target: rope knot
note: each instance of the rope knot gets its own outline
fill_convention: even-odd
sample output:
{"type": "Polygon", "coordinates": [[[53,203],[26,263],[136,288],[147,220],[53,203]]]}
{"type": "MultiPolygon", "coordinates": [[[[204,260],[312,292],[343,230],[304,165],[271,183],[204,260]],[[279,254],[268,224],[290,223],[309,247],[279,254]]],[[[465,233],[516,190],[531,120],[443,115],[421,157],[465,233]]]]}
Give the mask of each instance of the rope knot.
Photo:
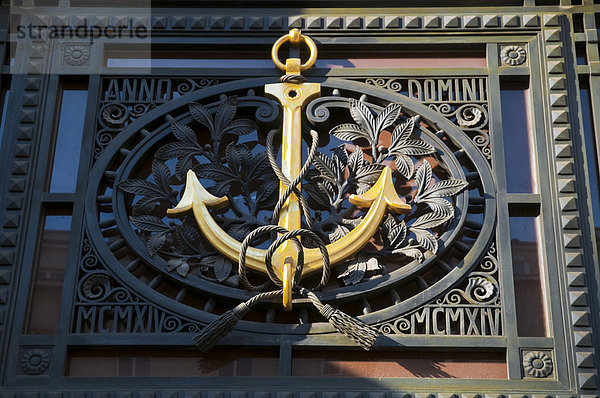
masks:
{"type": "Polygon", "coordinates": [[[246,303],[247,302],[243,302],[239,304],[232,310],[236,316],[240,319],[247,313],[249,312],[250,308],[246,303]]]}
{"type": "Polygon", "coordinates": [[[280,77],[280,82],[285,83],[293,83],[297,84],[306,82],[307,80],[305,77],[299,74],[286,74],[280,77]]]}
{"type": "Polygon", "coordinates": [[[335,310],[336,309],[331,306],[332,305],[326,304],[320,309],[320,312],[325,318],[329,320],[333,314],[335,310]]]}

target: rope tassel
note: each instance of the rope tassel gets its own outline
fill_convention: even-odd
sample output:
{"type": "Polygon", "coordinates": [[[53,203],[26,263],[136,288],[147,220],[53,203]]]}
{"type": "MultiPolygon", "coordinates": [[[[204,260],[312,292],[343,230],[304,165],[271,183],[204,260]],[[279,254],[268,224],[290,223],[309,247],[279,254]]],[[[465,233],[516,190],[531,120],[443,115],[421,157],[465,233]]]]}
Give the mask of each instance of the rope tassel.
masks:
{"type": "Polygon", "coordinates": [[[364,350],[370,350],[378,336],[379,332],[373,327],[335,308],[328,304],[323,304],[314,293],[301,287],[300,292],[308,297],[312,303],[334,328],[360,345],[364,350]]]}
{"type": "Polygon", "coordinates": [[[327,303],[320,309],[320,313],[324,316],[335,329],[360,345],[364,349],[368,351],[373,345],[378,336],[377,330],[371,326],[339,310],[335,309],[327,303]]]}
{"type": "Polygon", "coordinates": [[[201,351],[206,352],[213,348],[221,339],[234,329],[238,322],[251,308],[244,302],[238,305],[233,309],[225,312],[217,319],[208,325],[199,333],[194,337],[193,341],[201,351]]]}
{"type": "Polygon", "coordinates": [[[250,311],[255,304],[263,300],[276,298],[282,296],[282,289],[258,294],[254,296],[247,301],[239,304],[234,308],[225,312],[217,319],[201,330],[192,340],[201,351],[206,352],[213,348],[218,342],[235,328],[239,320],[250,311]]]}

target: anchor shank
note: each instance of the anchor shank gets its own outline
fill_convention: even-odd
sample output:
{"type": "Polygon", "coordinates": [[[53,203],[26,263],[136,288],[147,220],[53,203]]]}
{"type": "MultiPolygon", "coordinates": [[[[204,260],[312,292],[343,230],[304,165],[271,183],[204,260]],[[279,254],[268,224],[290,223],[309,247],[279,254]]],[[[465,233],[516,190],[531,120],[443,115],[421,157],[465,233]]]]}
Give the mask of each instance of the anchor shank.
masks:
{"type": "MultiPolygon", "coordinates": [[[[282,153],[282,161],[281,168],[284,175],[292,182],[299,174],[302,167],[302,149],[301,128],[302,106],[320,94],[320,83],[277,83],[265,85],[265,93],[279,101],[283,108],[282,153]]],[[[292,193],[287,199],[281,213],[277,224],[289,230],[301,228],[301,211],[299,199],[292,193]]],[[[282,260],[289,256],[295,259],[297,255],[297,250],[291,241],[287,241],[282,246],[274,258],[282,260]]],[[[280,183],[279,194],[281,198],[287,187],[284,183],[280,183]]],[[[283,261],[275,261],[273,265],[278,264],[283,261]]],[[[275,266],[277,270],[282,266],[275,266]]]]}
{"type": "MultiPolygon", "coordinates": [[[[301,117],[301,106],[289,107],[284,105],[283,112],[282,154],[281,169],[284,175],[291,181],[299,175],[302,165],[301,138],[301,127],[300,123],[301,117]]],[[[286,201],[277,224],[289,230],[297,229],[301,227],[301,212],[299,199],[293,192],[286,201]]],[[[280,195],[282,195],[288,187],[282,182],[280,182],[280,195]]]]}
{"type": "MultiPolygon", "coordinates": [[[[279,101],[283,108],[282,153],[281,171],[292,182],[300,173],[302,166],[302,131],[301,126],[302,106],[320,94],[320,83],[278,83],[265,85],[265,93],[279,101]]],[[[290,230],[301,228],[301,209],[298,197],[293,192],[286,200],[279,217],[278,225],[290,230]]],[[[273,257],[273,263],[275,272],[282,276],[284,259],[291,259],[294,264],[297,260],[297,249],[292,241],[286,241],[280,247],[273,257]]],[[[279,198],[283,196],[287,187],[284,183],[280,181],[279,198]]],[[[291,303],[284,303],[285,309],[291,309],[291,303]]]]}

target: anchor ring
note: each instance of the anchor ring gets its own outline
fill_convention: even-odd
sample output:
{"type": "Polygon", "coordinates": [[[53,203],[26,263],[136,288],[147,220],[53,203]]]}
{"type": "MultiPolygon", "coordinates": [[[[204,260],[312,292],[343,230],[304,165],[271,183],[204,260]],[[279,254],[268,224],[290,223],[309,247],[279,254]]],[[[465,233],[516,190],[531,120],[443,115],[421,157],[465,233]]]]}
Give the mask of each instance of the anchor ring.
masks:
{"type": "Polygon", "coordinates": [[[314,41],[309,37],[301,34],[299,29],[293,28],[288,34],[281,37],[273,44],[271,55],[273,61],[277,68],[285,72],[286,70],[286,65],[279,60],[278,55],[278,51],[283,44],[289,41],[293,44],[299,44],[302,42],[306,43],[310,51],[309,59],[304,63],[300,65],[300,70],[304,71],[313,66],[317,58],[317,47],[314,41]]]}

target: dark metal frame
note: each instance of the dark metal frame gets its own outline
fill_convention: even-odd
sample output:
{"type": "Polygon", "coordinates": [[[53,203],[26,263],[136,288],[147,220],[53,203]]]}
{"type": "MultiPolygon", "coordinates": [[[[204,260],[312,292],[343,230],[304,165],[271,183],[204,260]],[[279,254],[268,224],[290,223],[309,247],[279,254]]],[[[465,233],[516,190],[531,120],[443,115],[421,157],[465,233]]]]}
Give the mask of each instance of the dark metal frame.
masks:
{"type": "MultiPolygon", "coordinates": [[[[598,56],[598,29],[594,12],[600,12],[589,0],[584,5],[564,8],[525,6],[482,13],[468,9],[412,10],[387,9],[362,15],[363,10],[322,9],[318,10],[193,10],[185,15],[174,10],[139,17],[135,10],[120,10],[131,27],[146,23],[153,32],[152,43],[159,47],[172,44],[190,46],[231,43],[268,47],[284,30],[293,27],[305,28],[324,50],[340,45],[368,45],[376,50],[405,45],[476,43],[486,46],[488,68],[469,70],[442,69],[316,70],[310,76],[354,78],[414,76],[488,76],[492,157],[498,207],[496,232],[503,294],[505,337],[460,337],[402,336],[391,339],[400,347],[418,348],[433,343],[437,349],[490,348],[507,347],[508,381],[435,379],[424,382],[418,379],[350,380],[320,379],[296,381],[290,378],[292,346],[347,346],[351,343],[334,336],[322,338],[283,336],[280,341],[280,378],[270,379],[202,379],[202,396],[288,395],[333,397],[337,393],[377,395],[403,393],[529,394],[597,396],[598,358],[598,257],[593,226],[590,197],[586,162],[579,106],[578,77],[589,78],[594,106],[600,102],[600,60],[598,56]],[[508,220],[509,206],[538,205],[542,217],[547,288],[553,338],[518,337],[516,329],[508,220]],[[500,77],[530,76],[533,103],[537,105],[534,121],[540,194],[507,194],[500,103],[500,77]],[[555,365],[551,380],[526,377],[522,361],[527,352],[548,352],[555,365]],[[517,43],[527,48],[527,63],[517,67],[501,63],[500,46],[517,43]],[[586,42],[588,65],[576,66],[573,42],[586,42]],[[585,32],[572,35],[572,16],[581,12],[584,17],[585,32]]],[[[130,344],[129,337],[114,335],[70,335],[72,298],[83,235],[83,219],[88,171],[93,160],[94,136],[84,134],[76,194],[44,193],[61,78],[70,75],[89,75],[85,132],[95,131],[98,96],[103,75],[137,75],[135,71],[103,67],[103,41],[91,45],[89,63],[77,66],[67,64],[62,47],[50,42],[35,42],[27,47],[20,41],[13,70],[5,67],[4,74],[11,74],[11,93],[0,157],[6,161],[1,173],[0,250],[0,353],[0,384],[7,393],[54,391],[64,393],[102,390],[133,394],[145,389],[157,394],[175,391],[198,393],[198,379],[121,379],[101,380],[64,378],[67,348],[130,344]],[[34,265],[39,224],[44,208],[73,206],[73,218],[59,329],[54,336],[23,335],[23,327],[34,265]],[[25,353],[34,349],[49,354],[48,368],[33,376],[24,373],[20,364],[25,353]]],[[[179,70],[140,71],[138,75],[203,76],[226,78],[279,75],[274,69],[256,70],[179,70]]],[[[147,335],[142,344],[157,347],[187,345],[188,335],[147,335]]],[[[99,9],[66,9],[64,22],[74,25],[103,12],[99,9]]],[[[236,335],[224,339],[224,345],[264,345],[258,338],[236,335]]],[[[28,17],[33,21],[51,21],[52,8],[28,17]]],[[[600,113],[594,112],[595,131],[600,131],[600,113]]]]}

